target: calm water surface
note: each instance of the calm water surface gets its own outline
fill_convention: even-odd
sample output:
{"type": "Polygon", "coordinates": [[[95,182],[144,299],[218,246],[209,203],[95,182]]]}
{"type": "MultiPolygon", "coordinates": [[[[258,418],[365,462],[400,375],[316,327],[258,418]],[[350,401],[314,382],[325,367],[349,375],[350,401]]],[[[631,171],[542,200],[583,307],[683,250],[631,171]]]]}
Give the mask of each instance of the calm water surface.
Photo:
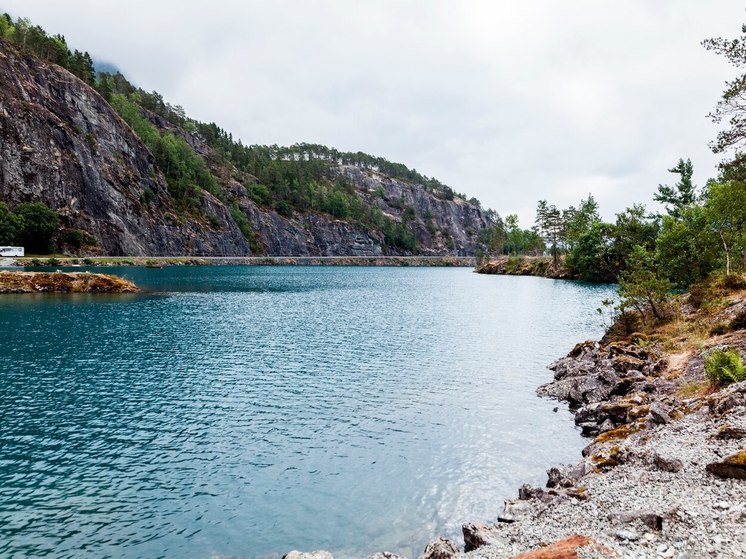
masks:
{"type": "Polygon", "coordinates": [[[293,549],[330,549],[340,558],[386,549],[416,557],[434,535],[458,536],[463,521],[495,519],[505,497],[513,497],[521,482],[543,483],[546,467],[561,461],[575,461],[583,444],[568,412],[534,396],[535,386],[552,378],[545,366],[583,339],[600,336],[602,326],[595,311],[611,288],[542,279],[475,275],[468,269],[305,267],[172,267],[159,270],[131,268],[107,269],[136,281],[152,293],[133,296],[3,296],[0,309],[0,557],[267,557],[293,549]]]}

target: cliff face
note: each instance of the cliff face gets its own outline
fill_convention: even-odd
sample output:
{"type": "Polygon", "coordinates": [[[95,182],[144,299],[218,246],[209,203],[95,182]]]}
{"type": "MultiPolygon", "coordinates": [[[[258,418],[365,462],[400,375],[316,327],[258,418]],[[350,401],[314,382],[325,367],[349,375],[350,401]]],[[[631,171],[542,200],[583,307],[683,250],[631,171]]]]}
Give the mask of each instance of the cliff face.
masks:
{"type": "MultiPolygon", "coordinates": [[[[208,256],[281,255],[370,256],[407,253],[386,246],[382,232],[365,230],[325,214],[295,213],[289,218],[254,203],[231,169],[219,168],[210,146],[184,130],[176,130],[207,163],[226,195],[220,199],[203,191],[203,210],[198,217],[178,213],[170,201],[166,180],[155,164],[155,158],[136,135],[97,92],[64,69],[18,53],[15,49],[0,41],[0,199],[12,208],[21,203],[42,201],[60,214],[62,228],[78,228],[92,235],[99,245],[95,252],[111,255],[199,255],[208,256]],[[229,207],[236,205],[247,218],[255,234],[250,244],[234,220],[229,207]]],[[[419,253],[472,255],[478,247],[478,232],[490,225],[479,208],[460,199],[441,200],[421,186],[390,179],[380,173],[351,166],[338,166],[335,172],[346,177],[364,203],[378,205],[386,216],[396,221],[405,220],[416,236],[419,253]]],[[[164,129],[172,125],[154,122],[164,129]]]]}
{"type": "Polygon", "coordinates": [[[212,230],[192,220],[181,220],[169,201],[165,179],[155,169],[153,156],[131,130],[96,91],[62,68],[20,55],[0,42],[0,199],[13,207],[19,203],[40,201],[59,212],[63,226],[82,229],[95,237],[103,253],[115,255],[222,254],[248,254],[248,244],[222,204],[205,192],[207,214],[220,224],[220,230],[212,230]],[[156,195],[148,205],[143,202],[146,190],[156,195]]]}

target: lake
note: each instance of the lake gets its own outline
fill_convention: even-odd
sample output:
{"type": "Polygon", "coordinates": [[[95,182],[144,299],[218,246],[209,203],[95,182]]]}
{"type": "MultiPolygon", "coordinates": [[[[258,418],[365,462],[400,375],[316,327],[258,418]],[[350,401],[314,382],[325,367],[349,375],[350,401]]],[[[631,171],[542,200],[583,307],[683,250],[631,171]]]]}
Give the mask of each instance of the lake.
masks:
{"type": "Polygon", "coordinates": [[[521,483],[544,484],[547,468],[561,462],[576,462],[584,444],[565,406],[536,397],[534,388],[552,378],[546,366],[582,340],[601,337],[603,326],[596,309],[614,288],[538,278],[477,275],[465,268],[219,267],[109,268],[95,270],[123,275],[148,290],[143,295],[16,295],[0,297],[0,557],[277,557],[292,549],[329,549],[340,559],[387,549],[417,558],[428,541],[439,535],[459,538],[462,522],[496,519],[505,498],[514,498],[521,483]]]}

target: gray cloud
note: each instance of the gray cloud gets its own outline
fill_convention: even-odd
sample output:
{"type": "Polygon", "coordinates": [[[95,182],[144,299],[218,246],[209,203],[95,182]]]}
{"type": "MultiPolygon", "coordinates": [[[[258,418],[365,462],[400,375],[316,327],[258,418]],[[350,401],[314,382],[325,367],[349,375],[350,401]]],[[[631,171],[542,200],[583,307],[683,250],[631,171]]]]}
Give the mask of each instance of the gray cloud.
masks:
{"type": "Polygon", "coordinates": [[[464,0],[293,1],[160,1],[96,2],[92,0],[6,0],[1,7],[67,36],[69,44],[115,64],[140,87],[157,90],[198,119],[216,122],[247,143],[319,142],[345,150],[364,151],[404,163],[439,179],[504,214],[518,212],[524,225],[531,225],[536,201],[543,198],[564,207],[593,192],[607,218],[636,201],[650,202],[657,184],[674,178],[665,171],[680,157],[692,157],[699,184],[715,174],[717,159],[706,147],[717,131],[705,117],[735,71],[698,44],[706,37],[736,35],[745,14],[741,3],[731,0],[714,3],[691,0],[630,1],[578,0],[573,2],[464,0]]]}

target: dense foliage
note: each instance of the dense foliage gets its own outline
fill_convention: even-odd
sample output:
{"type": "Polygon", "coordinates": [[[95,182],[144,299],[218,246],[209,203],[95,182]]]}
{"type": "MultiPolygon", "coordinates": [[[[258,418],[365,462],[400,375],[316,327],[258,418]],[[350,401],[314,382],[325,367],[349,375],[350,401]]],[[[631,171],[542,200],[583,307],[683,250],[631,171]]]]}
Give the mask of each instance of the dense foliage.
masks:
{"type": "Polygon", "coordinates": [[[731,349],[716,349],[705,357],[705,368],[706,374],[711,383],[718,385],[723,385],[735,382],[740,382],[746,379],[746,368],[738,351],[731,349]]]}
{"type": "Polygon", "coordinates": [[[54,251],[54,239],[58,231],[59,219],[58,214],[42,203],[27,203],[18,205],[12,212],[5,203],[0,202],[0,245],[23,245],[28,253],[37,254],[45,254],[54,251]]]}

